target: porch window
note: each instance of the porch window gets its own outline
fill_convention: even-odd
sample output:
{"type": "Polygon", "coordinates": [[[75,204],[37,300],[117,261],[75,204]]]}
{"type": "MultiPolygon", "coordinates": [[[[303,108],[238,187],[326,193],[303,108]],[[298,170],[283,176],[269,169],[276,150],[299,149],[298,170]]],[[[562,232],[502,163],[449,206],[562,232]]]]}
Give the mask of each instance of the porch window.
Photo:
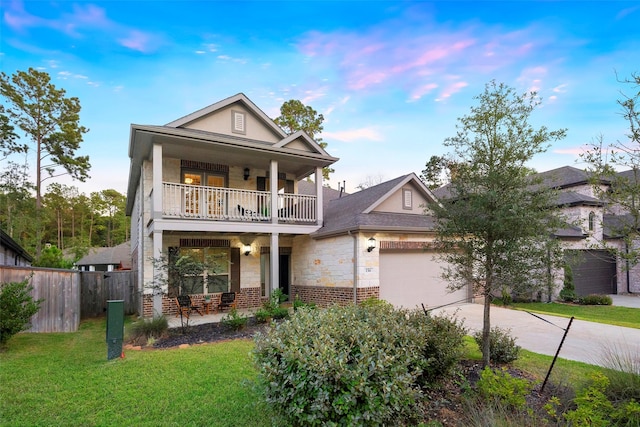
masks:
{"type": "Polygon", "coordinates": [[[215,267],[210,270],[206,270],[200,274],[184,278],[182,293],[195,294],[204,294],[225,292],[229,291],[229,278],[230,252],[229,248],[180,248],[180,255],[185,255],[190,257],[199,262],[204,262],[215,267]]]}

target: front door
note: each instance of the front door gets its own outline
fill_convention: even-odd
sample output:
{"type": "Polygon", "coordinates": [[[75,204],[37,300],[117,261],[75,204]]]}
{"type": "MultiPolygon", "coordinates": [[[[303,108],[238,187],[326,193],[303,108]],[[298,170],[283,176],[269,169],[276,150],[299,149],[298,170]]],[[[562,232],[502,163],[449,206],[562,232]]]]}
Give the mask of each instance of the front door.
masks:
{"type": "Polygon", "coordinates": [[[289,295],[289,285],[290,278],[289,274],[290,268],[289,267],[290,259],[290,255],[279,255],[279,283],[282,293],[289,296],[289,301],[293,301],[293,297],[289,295]]]}

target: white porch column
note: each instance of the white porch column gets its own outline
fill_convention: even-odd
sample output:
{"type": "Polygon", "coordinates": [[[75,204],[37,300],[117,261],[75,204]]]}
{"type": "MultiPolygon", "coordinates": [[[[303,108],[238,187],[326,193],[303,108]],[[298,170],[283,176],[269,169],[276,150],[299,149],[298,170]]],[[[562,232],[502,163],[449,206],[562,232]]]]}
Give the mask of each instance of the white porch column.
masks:
{"type": "Polygon", "coordinates": [[[162,218],[163,204],[162,166],[163,148],[160,144],[153,144],[152,162],[153,184],[152,188],[153,190],[152,200],[153,210],[151,213],[153,220],[162,218]]]}
{"type": "MultiPolygon", "coordinates": [[[[153,317],[157,317],[162,315],[162,297],[165,292],[169,291],[163,287],[162,289],[156,289],[154,286],[153,291],[153,317]]],[[[162,240],[163,236],[162,231],[154,231],[152,236],[153,240],[153,257],[155,260],[159,260],[162,254],[162,240]]],[[[152,266],[153,278],[160,276],[159,272],[155,270],[158,268],[155,264],[158,264],[153,261],[152,266]]],[[[155,282],[154,285],[158,285],[155,282]]]]}
{"type": "Polygon", "coordinates": [[[279,233],[272,233],[270,241],[270,280],[271,288],[269,294],[275,289],[279,288],[279,233]]]}
{"type": "Polygon", "coordinates": [[[271,160],[270,165],[270,174],[269,178],[270,185],[271,203],[272,223],[277,225],[278,221],[278,162],[275,160],[271,160]]]}
{"type": "Polygon", "coordinates": [[[321,167],[317,167],[315,172],[316,192],[316,212],[317,224],[322,227],[323,223],[323,175],[321,167]]]}

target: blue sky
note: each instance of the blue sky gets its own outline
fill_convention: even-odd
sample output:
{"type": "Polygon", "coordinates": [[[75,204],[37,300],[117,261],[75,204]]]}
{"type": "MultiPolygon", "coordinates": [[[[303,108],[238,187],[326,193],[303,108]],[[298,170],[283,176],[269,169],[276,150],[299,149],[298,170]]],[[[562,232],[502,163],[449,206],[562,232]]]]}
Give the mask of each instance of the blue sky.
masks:
{"type": "Polygon", "coordinates": [[[606,143],[624,139],[628,129],[617,104],[621,90],[630,90],[616,80],[640,71],[640,2],[610,1],[429,2],[337,1],[224,2],[214,1],[0,1],[2,17],[0,36],[0,66],[8,74],[33,67],[50,73],[54,85],[81,99],[81,123],[90,129],[78,153],[91,156],[91,179],[86,183],[60,179],[86,193],[111,187],[125,194],[129,169],[128,148],[130,124],[163,124],[242,91],[273,119],[284,100],[299,99],[325,116],[323,139],[330,154],[340,158],[330,182],[334,188],[344,180],[348,191],[370,178],[387,180],[411,172],[420,173],[430,156],[446,153],[442,141],[455,134],[456,119],[465,115],[491,79],[511,85],[519,92],[536,90],[543,100],[532,117],[532,123],[553,129],[568,128],[568,136],[530,163],[539,171],[576,163],[584,146],[602,135],[606,143]]]}

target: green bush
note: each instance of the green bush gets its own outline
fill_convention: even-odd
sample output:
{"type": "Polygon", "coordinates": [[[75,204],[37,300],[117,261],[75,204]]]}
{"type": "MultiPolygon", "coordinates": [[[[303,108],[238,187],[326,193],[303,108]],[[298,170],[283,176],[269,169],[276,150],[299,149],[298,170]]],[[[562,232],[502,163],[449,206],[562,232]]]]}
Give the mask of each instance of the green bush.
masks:
{"type": "Polygon", "coordinates": [[[29,329],[31,317],[37,313],[40,307],[42,300],[34,300],[31,295],[32,287],[29,283],[28,278],[21,282],[0,283],[0,346],[4,346],[12,336],[23,330],[29,329]]]}
{"type": "Polygon", "coordinates": [[[429,322],[424,315],[422,323],[414,316],[386,304],[373,306],[334,306],[324,310],[301,310],[288,320],[274,325],[266,335],[256,335],[254,356],[267,404],[275,409],[285,425],[399,425],[418,414],[414,407],[422,394],[418,382],[424,357],[423,344],[429,322]]]}
{"type": "Polygon", "coordinates": [[[129,330],[129,340],[133,343],[139,345],[146,345],[149,339],[158,339],[165,335],[168,329],[168,319],[164,316],[158,316],[153,318],[140,320],[130,325],[129,330]]]}
{"type": "Polygon", "coordinates": [[[510,408],[518,408],[523,407],[526,403],[526,397],[531,391],[533,387],[528,380],[511,376],[507,371],[503,369],[495,371],[487,367],[482,372],[477,383],[478,392],[482,398],[488,401],[495,400],[499,403],[510,408]]]}
{"type": "Polygon", "coordinates": [[[611,426],[611,415],[614,409],[613,404],[606,398],[605,391],[609,383],[607,378],[603,374],[596,372],[592,376],[590,385],[586,388],[578,393],[574,401],[576,408],[565,413],[564,416],[571,426],[599,427],[611,426]]]}
{"type": "MultiPolygon", "coordinates": [[[[513,362],[519,357],[520,347],[515,344],[515,339],[510,334],[510,330],[505,330],[498,327],[491,328],[489,337],[490,343],[490,360],[495,363],[501,364],[513,362]]],[[[474,339],[480,348],[483,348],[483,340],[482,331],[477,331],[474,335],[474,339]]]]}
{"type": "Polygon", "coordinates": [[[565,264],[564,269],[564,276],[563,289],[560,291],[559,296],[563,301],[567,302],[571,302],[576,301],[577,297],[573,280],[573,274],[571,266],[569,264],[565,264]]]}
{"type": "Polygon", "coordinates": [[[228,328],[235,330],[239,330],[245,327],[246,323],[247,325],[248,318],[237,310],[235,307],[232,307],[228,314],[224,316],[221,320],[221,324],[228,328]]]}
{"type": "Polygon", "coordinates": [[[591,294],[586,296],[580,297],[578,300],[579,304],[584,305],[612,305],[612,300],[610,296],[607,295],[591,294]]]}
{"type": "Polygon", "coordinates": [[[308,303],[304,302],[296,295],[295,300],[294,298],[293,305],[294,311],[295,311],[302,308],[307,308],[314,309],[316,308],[316,304],[312,302],[308,303]]]}
{"type": "Polygon", "coordinates": [[[443,316],[432,316],[426,317],[422,311],[414,311],[409,313],[408,319],[411,326],[421,331],[422,357],[419,365],[422,371],[418,381],[420,385],[426,386],[450,374],[457,365],[464,354],[464,341],[467,331],[457,319],[443,316]]]}

